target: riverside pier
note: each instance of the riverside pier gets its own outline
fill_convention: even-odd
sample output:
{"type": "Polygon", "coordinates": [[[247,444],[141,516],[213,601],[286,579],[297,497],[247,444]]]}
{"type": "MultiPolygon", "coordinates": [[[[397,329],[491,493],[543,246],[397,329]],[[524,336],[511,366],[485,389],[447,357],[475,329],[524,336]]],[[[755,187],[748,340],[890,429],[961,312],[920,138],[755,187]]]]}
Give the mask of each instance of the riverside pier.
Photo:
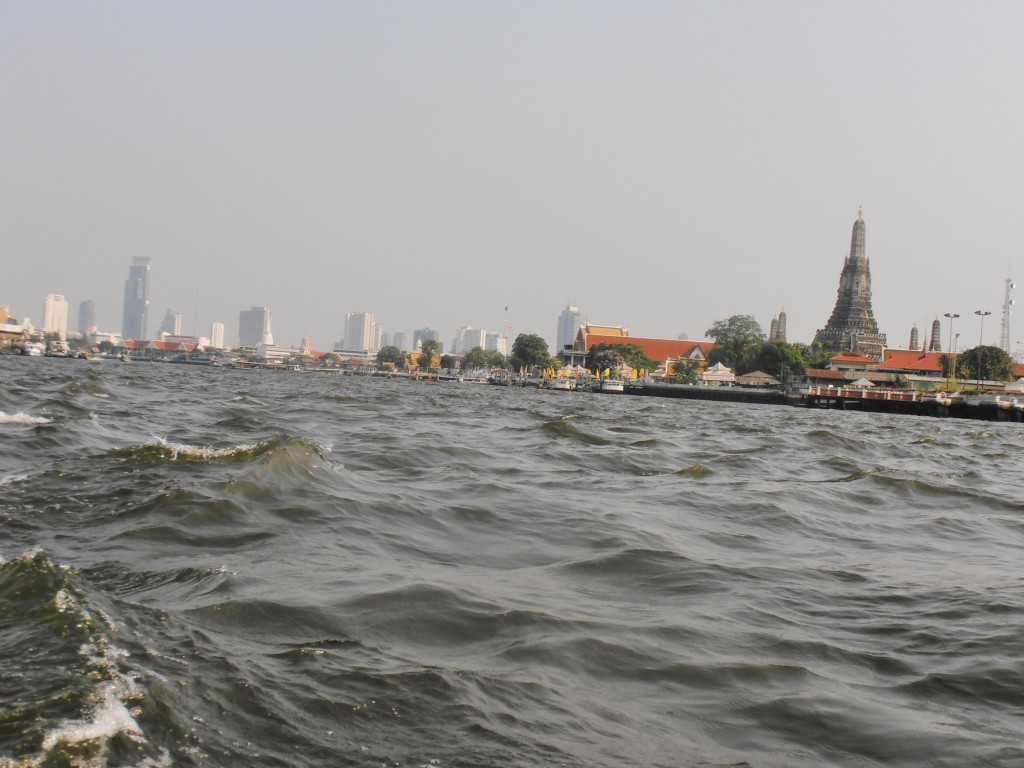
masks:
{"type": "Polygon", "coordinates": [[[635,382],[626,387],[627,394],[670,398],[771,405],[786,405],[811,408],[981,420],[1024,423],[1024,396],[1004,393],[965,395],[890,389],[872,389],[814,386],[787,393],[775,390],[732,387],[715,387],[647,382],[635,382]]]}

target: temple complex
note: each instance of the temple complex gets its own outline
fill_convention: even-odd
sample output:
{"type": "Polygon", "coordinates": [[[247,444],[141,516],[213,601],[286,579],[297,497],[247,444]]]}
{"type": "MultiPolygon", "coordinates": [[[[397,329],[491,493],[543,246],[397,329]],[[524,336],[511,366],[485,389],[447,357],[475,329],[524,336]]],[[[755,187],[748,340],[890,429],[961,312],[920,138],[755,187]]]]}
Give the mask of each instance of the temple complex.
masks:
{"type": "Polygon", "coordinates": [[[853,226],[850,252],[844,261],[835,308],[825,328],[817,330],[813,343],[820,343],[830,355],[854,353],[880,362],[887,343],[885,334],[880,333],[872,308],[870,270],[865,248],[866,232],[865,223],[859,210],[858,217],[853,226]]]}

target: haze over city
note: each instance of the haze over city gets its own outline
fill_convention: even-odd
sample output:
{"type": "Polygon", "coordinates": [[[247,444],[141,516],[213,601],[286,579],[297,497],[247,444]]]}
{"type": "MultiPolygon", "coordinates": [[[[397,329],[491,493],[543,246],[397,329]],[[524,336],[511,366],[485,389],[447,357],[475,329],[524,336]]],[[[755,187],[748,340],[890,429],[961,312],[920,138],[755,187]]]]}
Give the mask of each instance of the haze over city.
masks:
{"type": "MultiPolygon", "coordinates": [[[[346,311],[370,311],[388,333],[434,327],[447,345],[459,326],[540,334],[553,346],[558,313],[571,302],[592,322],[627,325],[635,335],[700,338],[714,321],[738,313],[754,315],[766,330],[773,314],[786,309],[789,341],[809,342],[830,316],[853,221],[863,205],[876,317],[891,346],[905,346],[914,323],[924,335],[934,317],[957,311],[970,344],[979,330],[972,311],[993,311],[985,342],[995,344],[1006,276],[1017,277],[1024,110],[1019,3],[609,3],[425,4],[271,3],[77,4],[59,2],[0,5],[0,93],[5,129],[0,148],[0,239],[6,267],[0,301],[39,324],[45,294],[67,295],[73,319],[79,301],[94,300],[101,330],[120,331],[125,277],[133,256],[151,257],[149,327],[155,330],[168,307],[183,314],[183,332],[207,335],[213,321],[225,322],[227,342],[236,342],[239,310],[269,305],[276,343],[330,349],[343,332],[346,311]]],[[[1024,340],[1024,314],[1011,325],[1012,341],[1024,340]]]]}

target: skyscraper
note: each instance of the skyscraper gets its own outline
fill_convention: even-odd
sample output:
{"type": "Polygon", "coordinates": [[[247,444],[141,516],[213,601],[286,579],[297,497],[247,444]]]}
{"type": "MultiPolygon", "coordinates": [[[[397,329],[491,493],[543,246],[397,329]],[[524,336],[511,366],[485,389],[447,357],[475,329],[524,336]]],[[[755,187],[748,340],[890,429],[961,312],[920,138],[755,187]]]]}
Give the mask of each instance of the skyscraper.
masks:
{"type": "Polygon", "coordinates": [[[240,345],[273,344],[271,333],[271,317],[269,307],[259,307],[255,306],[248,310],[241,311],[239,315],[239,341],[240,345]],[[269,336],[271,341],[264,341],[269,336]]]}
{"type": "Polygon", "coordinates": [[[88,334],[93,333],[97,330],[97,325],[95,303],[91,300],[85,300],[80,302],[78,316],[78,332],[84,336],[88,334]]]}
{"type": "Polygon", "coordinates": [[[211,326],[211,346],[218,349],[224,349],[224,338],[225,328],[223,323],[219,322],[214,322],[211,326]]]}
{"type": "Polygon", "coordinates": [[[393,336],[392,345],[403,351],[407,350],[406,344],[407,334],[404,332],[395,332],[393,336]]]}
{"type": "Polygon", "coordinates": [[[372,313],[360,312],[349,312],[346,316],[344,343],[344,349],[351,351],[362,351],[367,352],[374,349],[376,323],[372,313]]]}
{"type": "Polygon", "coordinates": [[[852,231],[850,254],[845,258],[840,280],[835,308],[825,328],[817,330],[813,343],[820,343],[828,354],[834,355],[852,352],[880,361],[886,344],[886,336],[880,332],[874,316],[871,301],[871,285],[869,261],[866,255],[866,227],[860,210],[852,231]]]}
{"type": "Polygon", "coordinates": [[[560,315],[558,323],[556,350],[558,352],[574,344],[581,321],[581,315],[577,307],[573,306],[567,306],[560,315]]]}
{"type": "Polygon", "coordinates": [[[62,340],[66,339],[67,331],[68,303],[63,295],[49,294],[44,298],[43,321],[43,333],[54,333],[62,340]]]}
{"type": "Polygon", "coordinates": [[[168,309],[161,324],[160,330],[160,334],[166,334],[172,336],[180,336],[182,327],[182,318],[181,314],[172,309],[168,309]]]}
{"type": "Polygon", "coordinates": [[[508,338],[499,332],[487,332],[484,348],[487,351],[496,351],[503,355],[508,355],[508,338]]]}
{"type": "Polygon", "coordinates": [[[129,272],[129,276],[125,282],[124,297],[124,307],[122,329],[122,336],[126,339],[147,339],[147,327],[149,302],[148,297],[148,278],[150,266],[150,257],[134,257],[129,272]]]}

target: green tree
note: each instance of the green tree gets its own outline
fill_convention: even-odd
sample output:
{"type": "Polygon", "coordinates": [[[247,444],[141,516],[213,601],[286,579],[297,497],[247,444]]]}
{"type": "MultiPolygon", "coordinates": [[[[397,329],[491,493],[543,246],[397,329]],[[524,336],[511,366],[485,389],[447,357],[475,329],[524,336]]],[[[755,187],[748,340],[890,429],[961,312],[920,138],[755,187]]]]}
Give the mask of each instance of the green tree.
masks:
{"type": "Polygon", "coordinates": [[[588,352],[586,362],[586,368],[591,372],[599,375],[605,370],[615,370],[625,359],[620,348],[624,345],[602,343],[593,346],[588,352]]]}
{"type": "Polygon", "coordinates": [[[1013,378],[1012,366],[1013,362],[1009,355],[999,347],[991,346],[979,346],[957,355],[956,362],[956,368],[958,376],[964,384],[977,379],[1005,382],[1013,378]]]}
{"type": "Polygon", "coordinates": [[[705,332],[706,336],[715,340],[715,345],[708,357],[710,364],[721,363],[737,372],[748,365],[753,353],[751,348],[762,343],[766,338],[758,322],[750,315],[733,315],[726,319],[717,321],[705,332]]]}
{"type": "Polygon", "coordinates": [[[384,368],[386,363],[391,363],[395,365],[396,369],[400,369],[404,366],[405,360],[405,354],[397,347],[392,345],[381,348],[376,355],[377,368],[384,368]]]}
{"type": "Polygon", "coordinates": [[[741,375],[758,370],[762,371],[784,382],[793,379],[802,379],[805,375],[806,364],[800,350],[797,346],[779,341],[771,341],[744,348],[749,352],[741,356],[737,373],[741,375]]]}
{"type": "Polygon", "coordinates": [[[494,368],[501,368],[505,366],[507,362],[506,357],[500,352],[496,350],[488,352],[487,366],[494,368]]]}
{"type": "Polygon", "coordinates": [[[519,334],[513,344],[511,359],[512,367],[516,369],[539,367],[547,367],[549,360],[548,344],[541,336],[533,334],[519,334]]]}
{"type": "Polygon", "coordinates": [[[692,384],[698,381],[700,361],[695,359],[679,359],[673,365],[673,371],[676,377],[677,382],[683,384],[692,384]]]}
{"type": "Polygon", "coordinates": [[[705,332],[706,336],[714,340],[717,345],[736,348],[754,344],[764,341],[766,337],[756,319],[750,315],[733,315],[726,319],[717,321],[705,332]]]}
{"type": "Polygon", "coordinates": [[[440,368],[447,370],[455,370],[458,366],[458,358],[449,354],[443,354],[440,359],[440,368]]]}
{"type": "Polygon", "coordinates": [[[482,347],[476,346],[471,349],[462,356],[460,367],[463,370],[470,370],[488,367],[490,356],[482,347]]]}
{"type": "Polygon", "coordinates": [[[438,356],[439,342],[433,339],[427,339],[422,341],[421,348],[421,353],[417,361],[418,364],[421,369],[428,370],[432,367],[434,358],[438,356]]]}

